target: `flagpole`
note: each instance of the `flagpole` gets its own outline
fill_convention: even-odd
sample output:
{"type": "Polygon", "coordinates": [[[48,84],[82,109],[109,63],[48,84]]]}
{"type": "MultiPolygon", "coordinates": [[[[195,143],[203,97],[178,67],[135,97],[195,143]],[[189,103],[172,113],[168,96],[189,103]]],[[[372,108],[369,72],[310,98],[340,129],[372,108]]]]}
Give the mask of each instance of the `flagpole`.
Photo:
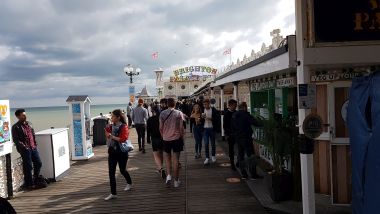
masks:
{"type": "Polygon", "coordinates": [[[230,48],[230,66],[232,62],[232,50],[230,48]]]}

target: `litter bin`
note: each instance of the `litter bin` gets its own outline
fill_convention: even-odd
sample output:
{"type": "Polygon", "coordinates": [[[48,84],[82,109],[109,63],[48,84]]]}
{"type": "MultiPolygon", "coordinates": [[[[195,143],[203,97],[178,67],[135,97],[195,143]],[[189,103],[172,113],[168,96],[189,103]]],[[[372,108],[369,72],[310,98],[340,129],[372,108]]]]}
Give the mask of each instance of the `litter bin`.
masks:
{"type": "Polygon", "coordinates": [[[93,120],[94,125],[93,126],[93,140],[94,146],[99,145],[106,145],[106,142],[105,129],[108,123],[108,118],[97,118],[93,120]]]}

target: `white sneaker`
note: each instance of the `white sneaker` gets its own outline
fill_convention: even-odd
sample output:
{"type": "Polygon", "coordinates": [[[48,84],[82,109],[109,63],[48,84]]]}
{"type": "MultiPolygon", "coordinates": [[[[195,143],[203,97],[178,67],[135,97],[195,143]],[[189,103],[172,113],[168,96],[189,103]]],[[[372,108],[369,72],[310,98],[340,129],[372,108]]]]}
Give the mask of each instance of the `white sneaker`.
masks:
{"type": "Polygon", "coordinates": [[[131,190],[132,186],[131,184],[127,184],[125,188],[124,187],[124,191],[128,191],[131,190]]]}
{"type": "Polygon", "coordinates": [[[117,197],[117,195],[110,194],[110,195],[103,199],[107,201],[112,199],[116,199],[117,197]]]}
{"type": "Polygon", "coordinates": [[[180,186],[181,182],[180,180],[175,180],[174,183],[174,187],[177,188],[180,186]]]}
{"type": "Polygon", "coordinates": [[[170,176],[172,175],[167,175],[166,180],[166,182],[165,182],[168,187],[170,186],[172,177],[170,176]]]}
{"type": "Polygon", "coordinates": [[[204,165],[208,165],[209,163],[209,158],[206,158],[204,162],[204,165]]]}
{"type": "Polygon", "coordinates": [[[214,163],[216,162],[216,157],[214,156],[213,155],[211,159],[213,164],[214,163]]]}

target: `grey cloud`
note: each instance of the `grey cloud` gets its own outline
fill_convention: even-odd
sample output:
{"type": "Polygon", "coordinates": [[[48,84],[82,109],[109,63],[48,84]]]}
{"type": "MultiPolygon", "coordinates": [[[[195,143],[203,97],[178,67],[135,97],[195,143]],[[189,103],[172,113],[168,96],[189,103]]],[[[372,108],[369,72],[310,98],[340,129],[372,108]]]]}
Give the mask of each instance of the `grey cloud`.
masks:
{"type": "MultiPolygon", "coordinates": [[[[90,94],[100,96],[126,96],[129,78],[122,72],[124,66],[130,63],[140,67],[143,71],[140,76],[134,78],[136,82],[138,92],[146,83],[151,94],[155,92],[153,70],[160,66],[167,70],[165,76],[170,75],[172,68],[194,62],[201,58],[209,59],[216,67],[222,60],[222,52],[225,47],[232,47],[236,41],[245,41],[252,43],[260,42],[256,35],[274,9],[275,0],[261,1],[255,0],[238,2],[229,0],[193,2],[188,0],[152,1],[147,0],[137,1],[117,0],[113,1],[95,0],[50,0],[23,1],[19,0],[3,0],[0,9],[0,45],[15,50],[23,51],[25,55],[11,54],[0,62],[0,84],[9,86],[9,97],[16,99],[65,97],[73,93],[90,94]],[[227,41],[224,47],[215,50],[217,42],[201,43],[205,33],[217,38],[223,32],[245,31],[250,30],[249,34],[239,36],[235,41],[227,41]],[[55,78],[64,78],[72,80],[67,82],[48,82],[55,78]],[[151,53],[159,51],[159,57],[156,61],[151,58],[151,53]],[[30,90],[24,89],[29,86],[30,90]]],[[[290,15],[285,21],[290,26],[294,21],[290,15]]]]}

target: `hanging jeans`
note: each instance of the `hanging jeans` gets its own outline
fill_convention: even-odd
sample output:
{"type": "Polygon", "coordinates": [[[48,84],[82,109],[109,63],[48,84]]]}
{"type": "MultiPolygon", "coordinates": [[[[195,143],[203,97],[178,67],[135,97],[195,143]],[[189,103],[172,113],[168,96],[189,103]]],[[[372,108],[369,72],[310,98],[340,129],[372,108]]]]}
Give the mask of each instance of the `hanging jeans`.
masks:
{"type": "Polygon", "coordinates": [[[380,119],[380,71],[367,76],[359,77],[354,79],[350,91],[350,99],[348,109],[347,123],[349,132],[350,140],[352,164],[352,210],[354,214],[378,213],[380,206],[380,119]]]}

